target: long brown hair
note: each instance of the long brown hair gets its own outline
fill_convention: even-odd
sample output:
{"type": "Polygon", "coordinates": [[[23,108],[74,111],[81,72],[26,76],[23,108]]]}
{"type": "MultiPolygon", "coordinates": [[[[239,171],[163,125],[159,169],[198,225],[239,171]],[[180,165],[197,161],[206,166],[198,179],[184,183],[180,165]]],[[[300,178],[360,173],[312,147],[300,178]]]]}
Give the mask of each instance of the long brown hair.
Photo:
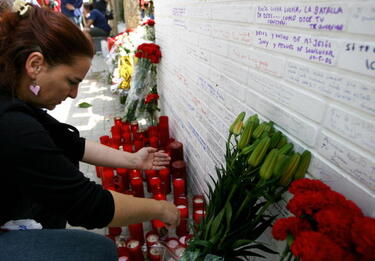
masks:
{"type": "Polygon", "coordinates": [[[32,6],[25,15],[21,17],[18,13],[8,12],[1,14],[0,33],[0,89],[9,93],[13,93],[24,73],[24,67],[26,60],[30,53],[37,51],[41,52],[44,56],[48,65],[53,66],[62,64],[67,65],[71,65],[77,56],[82,56],[93,57],[94,53],[93,47],[91,42],[76,25],[67,18],[63,14],[46,9],[32,6]]]}

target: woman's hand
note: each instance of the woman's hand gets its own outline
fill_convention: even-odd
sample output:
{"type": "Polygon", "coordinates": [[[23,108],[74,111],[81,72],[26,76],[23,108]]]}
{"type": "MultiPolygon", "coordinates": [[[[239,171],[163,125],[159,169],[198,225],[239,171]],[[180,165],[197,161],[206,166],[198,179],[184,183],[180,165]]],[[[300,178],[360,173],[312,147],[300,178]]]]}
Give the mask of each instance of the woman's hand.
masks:
{"type": "Polygon", "coordinates": [[[161,200],[157,202],[162,205],[161,206],[162,211],[160,220],[164,222],[166,226],[167,229],[174,228],[178,226],[180,222],[180,212],[178,208],[172,203],[164,200],[161,200]]]}
{"type": "Polygon", "coordinates": [[[134,153],[135,159],[136,168],[139,169],[151,169],[158,170],[162,169],[167,165],[169,164],[171,157],[163,151],[157,151],[157,149],[150,147],[141,148],[138,152],[134,153]]]}

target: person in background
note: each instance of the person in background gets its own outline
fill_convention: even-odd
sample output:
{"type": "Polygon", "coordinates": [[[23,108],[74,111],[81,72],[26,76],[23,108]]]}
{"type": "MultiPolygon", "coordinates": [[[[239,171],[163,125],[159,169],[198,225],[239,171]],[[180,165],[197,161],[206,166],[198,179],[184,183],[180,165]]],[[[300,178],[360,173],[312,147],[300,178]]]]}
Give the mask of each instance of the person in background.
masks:
{"type": "Polygon", "coordinates": [[[52,110],[66,99],[76,97],[80,83],[89,69],[93,55],[93,46],[81,30],[62,14],[51,10],[25,4],[12,12],[8,10],[1,14],[0,35],[0,201],[1,214],[0,219],[0,260],[5,261],[27,260],[32,261],[68,261],[72,260],[89,261],[107,261],[118,260],[115,246],[111,240],[101,235],[83,230],[65,229],[66,223],[91,229],[109,226],[116,227],[156,219],[163,221],[167,227],[175,227],[179,222],[179,211],[171,202],[135,197],[107,190],[91,181],[79,170],[79,161],[101,166],[136,169],[162,169],[171,160],[167,154],[152,148],[144,148],[135,153],[120,151],[80,137],[77,129],[70,125],[61,123],[49,115],[45,110],[52,110]],[[11,230],[7,224],[17,222],[21,228],[26,228],[30,225],[44,229],[11,230]]]}
{"type": "Polygon", "coordinates": [[[71,20],[78,26],[80,26],[82,22],[82,16],[81,9],[83,2],[82,0],[61,0],[61,12],[65,15],[71,20]]]}
{"type": "Polygon", "coordinates": [[[85,32],[89,33],[91,37],[109,36],[111,29],[110,25],[108,24],[107,20],[103,14],[97,9],[94,8],[92,4],[86,2],[83,6],[83,10],[84,16],[86,20],[85,25],[85,29],[84,27],[85,32]]]}
{"type": "Polygon", "coordinates": [[[104,15],[105,15],[107,8],[108,0],[93,0],[92,5],[93,3],[93,8],[98,10],[104,15]]]}

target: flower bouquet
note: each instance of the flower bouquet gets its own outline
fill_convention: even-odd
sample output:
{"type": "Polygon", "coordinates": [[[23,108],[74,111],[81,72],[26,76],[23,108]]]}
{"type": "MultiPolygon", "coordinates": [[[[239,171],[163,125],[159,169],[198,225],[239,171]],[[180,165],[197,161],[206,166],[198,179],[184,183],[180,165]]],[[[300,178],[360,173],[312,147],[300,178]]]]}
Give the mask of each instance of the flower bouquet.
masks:
{"type": "Polygon", "coordinates": [[[154,30],[155,21],[152,19],[148,19],[148,20],[141,25],[144,26],[145,32],[145,40],[146,40],[154,42],[155,40],[155,28],[154,30]]]}
{"type": "Polygon", "coordinates": [[[260,122],[257,115],[250,116],[244,124],[245,113],[240,113],[231,126],[226,146],[225,165],[216,169],[217,178],[212,178],[213,186],[208,184],[209,192],[207,196],[209,200],[205,217],[200,223],[181,260],[185,261],[202,260],[240,260],[247,259],[251,256],[264,257],[261,252],[275,254],[277,253],[258,240],[262,234],[273,222],[276,217],[269,214],[268,211],[272,204],[279,201],[292,180],[304,177],[311,159],[311,152],[305,151],[301,154],[293,151],[293,144],[288,142],[286,137],[279,131],[275,130],[272,122],[260,122]]]}
{"type": "Polygon", "coordinates": [[[336,261],[375,260],[375,219],[369,217],[365,217],[356,204],[349,200],[339,193],[332,190],[329,186],[318,180],[302,179],[293,182],[289,189],[294,196],[288,203],[287,208],[294,216],[278,219],[275,223],[272,230],[273,237],[278,240],[286,240],[287,242],[285,250],[281,257],[281,261],[285,259],[290,260],[313,261],[317,260],[322,261],[336,261]]]}
{"type": "Polygon", "coordinates": [[[135,56],[138,60],[135,66],[134,74],[132,80],[131,88],[125,103],[124,120],[130,122],[143,118],[144,119],[149,119],[148,125],[153,124],[157,121],[151,118],[155,117],[154,113],[150,113],[155,111],[157,107],[157,100],[154,96],[152,109],[150,106],[150,97],[145,103],[147,94],[157,94],[157,81],[156,77],[157,71],[156,67],[160,60],[161,56],[160,47],[153,43],[145,43],[138,46],[135,56]]]}

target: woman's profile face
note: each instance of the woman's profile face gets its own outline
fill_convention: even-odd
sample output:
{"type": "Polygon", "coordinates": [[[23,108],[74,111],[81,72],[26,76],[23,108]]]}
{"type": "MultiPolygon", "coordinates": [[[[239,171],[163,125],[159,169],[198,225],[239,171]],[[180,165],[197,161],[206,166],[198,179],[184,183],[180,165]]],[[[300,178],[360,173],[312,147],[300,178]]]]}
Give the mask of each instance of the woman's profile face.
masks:
{"type": "Polygon", "coordinates": [[[37,96],[32,102],[40,107],[52,110],[59,104],[69,97],[74,98],[77,96],[79,83],[83,80],[91,65],[91,58],[85,56],[75,57],[73,64],[71,65],[58,65],[50,67],[43,67],[36,78],[36,83],[40,86],[40,90],[37,96]]]}

